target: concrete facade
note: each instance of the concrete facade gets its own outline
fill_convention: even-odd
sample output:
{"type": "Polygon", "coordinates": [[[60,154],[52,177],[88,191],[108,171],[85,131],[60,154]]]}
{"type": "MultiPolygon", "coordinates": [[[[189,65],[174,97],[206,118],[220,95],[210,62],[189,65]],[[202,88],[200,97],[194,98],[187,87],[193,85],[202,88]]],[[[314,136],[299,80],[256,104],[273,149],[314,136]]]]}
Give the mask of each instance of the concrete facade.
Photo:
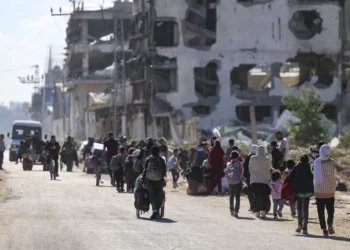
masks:
{"type": "MultiPolygon", "coordinates": [[[[240,107],[252,105],[266,107],[270,110],[261,111],[262,118],[258,121],[274,124],[279,116],[282,108],[281,98],[289,91],[297,94],[301,91],[300,87],[306,83],[315,86],[324,102],[337,106],[339,97],[342,93],[340,74],[342,65],[339,58],[343,42],[342,18],[343,9],[337,1],[289,1],[267,0],[253,1],[183,0],[179,1],[167,0],[156,0],[153,6],[142,0],[134,0],[133,5],[134,23],[144,21],[148,26],[148,33],[154,32],[153,40],[140,28],[133,28],[133,37],[130,43],[135,55],[135,61],[151,48],[153,53],[148,53],[149,60],[154,60],[149,74],[135,74],[139,77],[131,78],[136,95],[145,97],[141,100],[134,97],[134,101],[142,106],[146,111],[135,110],[133,121],[138,125],[132,124],[134,134],[141,135],[139,125],[146,123],[146,134],[152,135],[150,130],[158,127],[155,116],[167,117],[170,127],[179,125],[185,121],[199,116],[201,130],[207,130],[219,125],[230,124],[235,120],[242,120],[240,107]],[[167,34],[157,33],[165,23],[173,26],[172,43],[163,39],[167,34]],[[170,106],[156,113],[154,104],[157,100],[162,102],[162,106],[170,106]],[[151,13],[155,20],[142,19],[142,13],[151,13]],[[285,68],[298,66],[296,72],[285,68]],[[171,81],[170,88],[163,87],[171,81]],[[156,47],[149,46],[151,40],[156,47]],[[157,45],[158,41],[167,45],[157,45]],[[149,115],[152,119],[142,117],[149,115]]],[[[142,61],[138,66],[133,60],[130,67],[132,71],[140,67],[148,68],[142,61]]],[[[179,130],[179,135],[171,131],[172,137],[183,137],[184,131],[179,130]]]]}
{"type": "MultiPolygon", "coordinates": [[[[71,15],[67,30],[67,38],[68,56],[66,64],[67,70],[67,81],[66,85],[70,94],[70,106],[69,129],[68,133],[84,141],[88,137],[96,134],[89,124],[91,123],[90,114],[87,105],[88,92],[98,93],[107,91],[111,91],[114,83],[114,69],[115,51],[118,51],[114,35],[114,10],[111,8],[97,11],[74,11],[71,15]]],[[[132,14],[132,4],[129,2],[119,2],[117,8],[121,8],[126,32],[127,33],[132,14]]]]}

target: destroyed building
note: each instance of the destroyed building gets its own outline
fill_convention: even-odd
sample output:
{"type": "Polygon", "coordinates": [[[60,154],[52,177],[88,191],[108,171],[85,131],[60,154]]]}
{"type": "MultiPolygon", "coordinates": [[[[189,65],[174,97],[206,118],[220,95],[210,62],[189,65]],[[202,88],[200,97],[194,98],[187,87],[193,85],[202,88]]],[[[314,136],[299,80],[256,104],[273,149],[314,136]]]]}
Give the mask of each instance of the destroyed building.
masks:
{"type": "MultiPolygon", "coordinates": [[[[68,134],[73,135],[81,139],[85,139],[90,136],[95,136],[98,134],[95,128],[95,110],[88,107],[88,102],[89,92],[98,93],[112,90],[114,83],[114,58],[119,49],[115,40],[115,12],[113,8],[109,8],[93,11],[82,10],[76,9],[71,15],[68,23],[66,40],[68,53],[66,63],[67,73],[67,81],[66,86],[70,94],[70,121],[68,134]]],[[[132,14],[132,2],[116,2],[118,9],[122,10],[124,25],[124,35],[125,39],[124,43],[127,49],[128,44],[129,30],[132,14]]],[[[98,112],[107,112],[106,117],[111,117],[112,113],[111,105],[109,103],[103,110],[98,112]]],[[[112,132],[111,121],[105,127],[112,132]]],[[[98,132],[105,133],[105,130],[98,132]]]]}
{"type": "Polygon", "coordinates": [[[297,94],[303,85],[313,85],[319,92],[322,99],[326,104],[325,115],[336,122],[340,122],[342,116],[341,103],[342,97],[345,93],[342,87],[342,46],[349,36],[350,24],[345,13],[350,7],[343,1],[308,0],[290,1],[266,0],[234,0],[230,1],[216,0],[159,0],[155,1],[133,0],[133,16],[130,47],[133,51],[133,58],[128,61],[130,80],[133,90],[133,105],[129,109],[131,115],[129,131],[133,138],[144,138],[148,136],[163,136],[176,140],[183,137],[187,129],[185,123],[195,117],[199,118],[199,126],[201,130],[208,130],[218,125],[229,124],[235,120],[249,121],[249,106],[255,105],[257,122],[274,125],[284,109],[281,99],[287,91],[297,94]]]}

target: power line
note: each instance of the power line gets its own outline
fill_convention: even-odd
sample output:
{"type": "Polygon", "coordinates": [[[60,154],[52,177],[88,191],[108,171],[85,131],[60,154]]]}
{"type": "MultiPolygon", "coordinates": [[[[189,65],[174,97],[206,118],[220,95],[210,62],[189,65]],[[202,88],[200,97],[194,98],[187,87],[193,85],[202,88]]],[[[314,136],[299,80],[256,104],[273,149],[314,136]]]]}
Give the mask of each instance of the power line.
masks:
{"type": "Polygon", "coordinates": [[[27,69],[33,67],[31,66],[26,66],[28,67],[16,68],[10,69],[0,70],[0,72],[3,72],[1,73],[6,72],[13,72],[22,70],[27,69]]]}

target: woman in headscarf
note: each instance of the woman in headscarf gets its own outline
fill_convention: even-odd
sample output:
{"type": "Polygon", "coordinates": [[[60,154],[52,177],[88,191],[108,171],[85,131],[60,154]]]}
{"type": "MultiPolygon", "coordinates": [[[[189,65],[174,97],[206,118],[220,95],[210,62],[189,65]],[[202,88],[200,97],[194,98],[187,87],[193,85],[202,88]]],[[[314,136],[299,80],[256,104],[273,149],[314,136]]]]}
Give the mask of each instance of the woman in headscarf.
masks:
{"type": "Polygon", "coordinates": [[[265,154],[265,146],[259,146],[257,150],[257,155],[251,157],[249,164],[250,177],[250,181],[252,189],[254,196],[254,202],[255,214],[257,218],[266,218],[266,214],[269,209],[270,200],[269,199],[270,189],[268,184],[271,179],[270,171],[271,169],[271,164],[269,158],[265,154]]]}
{"type": "Polygon", "coordinates": [[[253,144],[250,149],[250,153],[245,159],[243,164],[244,170],[244,178],[246,179],[246,183],[248,188],[247,192],[248,198],[250,204],[250,208],[249,211],[254,211],[254,198],[252,190],[250,183],[250,179],[249,164],[250,160],[252,156],[256,155],[258,147],[258,145],[254,144],[253,144]]]}
{"type": "Polygon", "coordinates": [[[210,187],[208,191],[209,194],[212,193],[215,187],[218,186],[218,191],[220,195],[222,192],[222,178],[224,175],[223,171],[226,160],[225,155],[225,153],[222,148],[221,145],[220,141],[216,140],[213,148],[209,153],[208,162],[210,169],[210,187]]]}
{"type": "Polygon", "coordinates": [[[330,156],[331,151],[329,145],[323,145],[320,149],[320,157],[315,160],[314,165],[314,189],[317,206],[319,221],[321,228],[323,231],[324,236],[335,234],[333,226],[334,214],[334,210],[336,183],[335,175],[336,165],[334,160],[330,156]],[[325,209],[327,210],[328,216],[327,222],[328,226],[328,230],[327,227],[325,217],[325,209]]]}

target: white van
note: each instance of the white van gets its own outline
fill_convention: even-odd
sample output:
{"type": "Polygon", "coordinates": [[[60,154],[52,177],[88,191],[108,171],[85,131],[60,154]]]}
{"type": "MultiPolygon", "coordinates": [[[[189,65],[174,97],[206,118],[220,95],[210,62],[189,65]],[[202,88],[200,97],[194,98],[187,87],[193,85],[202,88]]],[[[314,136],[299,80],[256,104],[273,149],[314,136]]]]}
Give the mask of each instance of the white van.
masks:
{"type": "Polygon", "coordinates": [[[13,126],[12,131],[9,157],[9,161],[12,162],[16,161],[16,153],[21,141],[25,141],[28,135],[33,136],[37,131],[39,134],[40,138],[42,138],[42,125],[41,123],[37,121],[27,120],[17,120],[13,122],[13,126]]]}

